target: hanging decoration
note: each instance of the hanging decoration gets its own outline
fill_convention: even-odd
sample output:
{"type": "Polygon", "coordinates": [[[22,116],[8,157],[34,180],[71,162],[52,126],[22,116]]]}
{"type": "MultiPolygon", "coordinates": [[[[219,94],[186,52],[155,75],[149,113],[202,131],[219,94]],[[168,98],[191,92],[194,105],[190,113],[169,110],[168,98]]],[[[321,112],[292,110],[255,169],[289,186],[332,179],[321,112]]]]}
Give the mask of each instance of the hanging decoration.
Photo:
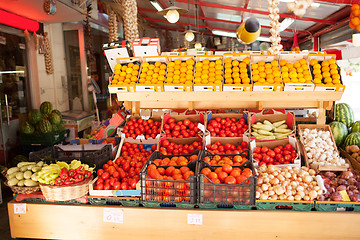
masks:
{"type": "Polygon", "coordinates": [[[137,15],[137,4],[136,0],[122,0],[123,13],[124,31],[125,35],[125,39],[132,43],[134,39],[139,38],[138,28],[137,15]]]}
{"type": "Polygon", "coordinates": [[[272,54],[279,54],[283,46],[280,44],[281,40],[280,33],[279,12],[279,8],[276,6],[279,4],[279,0],[268,0],[268,2],[270,6],[268,9],[270,13],[269,16],[271,20],[270,24],[271,26],[270,33],[271,35],[270,40],[272,44],[270,48],[267,50],[272,54]]]}
{"type": "Polygon", "coordinates": [[[92,39],[90,21],[90,16],[92,9],[92,5],[90,4],[92,3],[88,4],[86,10],[86,14],[84,22],[85,23],[84,30],[85,37],[86,41],[86,51],[87,59],[89,63],[93,61],[95,59],[93,50],[92,49],[92,39]]]}
{"type": "Polygon", "coordinates": [[[310,7],[313,2],[313,0],[297,0],[293,2],[288,2],[287,5],[288,10],[292,12],[297,16],[298,16],[302,17],[306,12],[306,10],[310,7]]]}
{"type": "Polygon", "coordinates": [[[300,48],[299,47],[297,35],[296,31],[294,31],[293,44],[291,50],[292,51],[294,51],[298,53],[300,52],[300,48]]]}
{"type": "Polygon", "coordinates": [[[34,49],[37,50],[38,50],[38,38],[36,32],[33,32],[34,49]]]}
{"type": "Polygon", "coordinates": [[[108,23],[109,31],[109,42],[119,41],[118,40],[118,27],[116,15],[114,11],[112,10],[110,10],[109,13],[108,23]]]}
{"type": "Polygon", "coordinates": [[[261,30],[261,26],[259,22],[256,18],[249,18],[243,22],[238,28],[236,33],[237,39],[240,43],[245,44],[249,44],[255,41],[260,36],[261,30]]]}
{"type": "Polygon", "coordinates": [[[350,17],[349,27],[358,31],[360,31],[360,6],[357,4],[353,4],[351,8],[351,12],[350,17]]]}
{"type": "Polygon", "coordinates": [[[43,7],[44,10],[47,14],[52,15],[56,13],[56,4],[55,0],[44,0],[43,7]]]}
{"type": "Polygon", "coordinates": [[[48,37],[47,38],[48,34],[46,31],[44,34],[45,55],[44,54],[45,60],[45,67],[47,74],[53,74],[54,70],[53,66],[52,53],[50,43],[48,37]]]}
{"type": "Polygon", "coordinates": [[[41,54],[45,54],[46,51],[44,42],[44,38],[41,34],[38,39],[38,51],[39,49],[38,53],[41,54]]]}
{"type": "Polygon", "coordinates": [[[30,34],[26,28],[24,31],[24,37],[27,44],[29,44],[31,39],[30,34]]]}

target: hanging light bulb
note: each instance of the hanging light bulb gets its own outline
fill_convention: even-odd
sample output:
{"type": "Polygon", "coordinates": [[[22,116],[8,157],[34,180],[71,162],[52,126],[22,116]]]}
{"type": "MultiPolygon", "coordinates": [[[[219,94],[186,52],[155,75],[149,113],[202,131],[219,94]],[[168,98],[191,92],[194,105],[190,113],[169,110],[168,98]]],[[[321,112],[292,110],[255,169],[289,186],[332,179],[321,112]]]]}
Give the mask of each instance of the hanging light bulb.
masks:
{"type": "Polygon", "coordinates": [[[359,47],[360,45],[360,33],[356,33],[358,34],[353,34],[352,36],[352,40],[353,44],[355,47],[359,47]]]}
{"type": "Polygon", "coordinates": [[[198,42],[198,43],[195,44],[195,49],[201,49],[202,48],[202,44],[198,42]]]}
{"type": "Polygon", "coordinates": [[[171,23],[176,23],[179,19],[180,16],[178,11],[176,10],[169,10],[166,14],[166,19],[171,23]]]}
{"type": "Polygon", "coordinates": [[[189,31],[190,32],[186,32],[185,37],[186,41],[190,42],[194,40],[195,36],[193,32],[189,31]]]}

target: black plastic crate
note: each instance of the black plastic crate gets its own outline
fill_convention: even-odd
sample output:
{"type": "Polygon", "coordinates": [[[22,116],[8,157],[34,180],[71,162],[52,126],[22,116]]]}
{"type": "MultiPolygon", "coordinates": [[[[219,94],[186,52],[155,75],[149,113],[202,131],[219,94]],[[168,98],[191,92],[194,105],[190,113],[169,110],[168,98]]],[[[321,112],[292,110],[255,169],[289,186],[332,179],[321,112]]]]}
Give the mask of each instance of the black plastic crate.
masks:
{"type": "Polygon", "coordinates": [[[102,149],[98,150],[82,150],[66,151],[57,146],[50,147],[39,151],[30,153],[29,158],[30,161],[45,161],[49,162],[54,161],[61,161],[70,162],[75,159],[79,160],[83,163],[87,164],[90,166],[96,166],[95,170],[100,168],[109,160],[113,159],[112,149],[111,145],[105,145],[102,149]]]}
{"type": "MultiPolygon", "coordinates": [[[[202,159],[202,157],[203,151],[199,150],[195,150],[193,153],[186,155],[165,155],[163,154],[159,151],[154,151],[150,157],[149,158],[149,162],[150,160],[153,164],[154,162],[154,160],[159,159],[169,158],[170,159],[173,157],[178,157],[182,156],[188,158],[192,156],[192,155],[196,155],[198,156],[196,160],[194,161],[189,161],[187,165],[189,168],[193,168],[195,173],[196,168],[196,164],[198,160],[202,159]]],[[[159,167],[165,167],[161,165],[160,165],[156,165],[159,167]]]]}
{"type": "Polygon", "coordinates": [[[209,178],[204,175],[200,173],[203,168],[208,167],[213,171],[223,166],[211,166],[203,161],[199,161],[197,169],[196,174],[198,178],[198,204],[199,208],[209,208],[214,209],[218,208],[227,209],[240,209],[244,210],[247,209],[249,210],[255,207],[256,194],[256,184],[257,180],[256,175],[253,164],[249,159],[248,161],[243,164],[239,166],[231,166],[234,168],[239,168],[242,170],[245,168],[250,168],[252,172],[252,176],[249,177],[240,184],[226,184],[222,183],[218,184],[212,182],[209,178]]]}
{"type": "MultiPolygon", "coordinates": [[[[153,179],[148,176],[147,172],[149,165],[154,164],[150,159],[144,166],[140,173],[141,189],[141,198],[140,203],[145,207],[162,207],[185,208],[194,208],[197,200],[197,177],[194,175],[190,175],[187,179],[183,181],[177,180],[169,180],[153,179]]],[[[195,174],[196,168],[196,164],[190,164],[186,166],[195,174]]],[[[184,166],[157,166],[165,169],[165,170],[169,167],[175,167],[177,170],[184,166]]]]}

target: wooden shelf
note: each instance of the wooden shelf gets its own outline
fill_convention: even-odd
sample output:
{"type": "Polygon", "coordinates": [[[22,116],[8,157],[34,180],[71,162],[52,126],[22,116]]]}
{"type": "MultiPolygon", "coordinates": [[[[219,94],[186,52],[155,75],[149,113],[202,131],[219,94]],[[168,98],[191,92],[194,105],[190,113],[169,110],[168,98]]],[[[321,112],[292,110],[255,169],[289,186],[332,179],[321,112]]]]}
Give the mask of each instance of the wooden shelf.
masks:
{"type": "Polygon", "coordinates": [[[117,97],[119,101],[124,101],[126,110],[132,109],[134,113],[138,113],[140,108],[153,108],[176,109],[223,109],[246,108],[256,108],[260,109],[269,108],[315,108],[319,109],[319,116],[317,122],[319,124],[325,124],[325,110],[331,110],[333,102],[341,99],[343,92],[323,91],[325,92],[315,91],[302,91],[286,92],[282,91],[276,92],[264,92],[260,91],[240,92],[221,92],[135,92],[117,93],[117,97]]]}
{"type": "Polygon", "coordinates": [[[40,204],[30,203],[26,204],[26,214],[14,214],[14,208],[15,200],[8,203],[9,218],[12,238],[68,239],[89,239],[104,239],[108,240],[117,239],[143,239],[150,240],[171,239],[175,240],[192,239],[309,239],[360,239],[360,230],[357,226],[359,214],[351,212],[313,212],[277,211],[264,211],[252,210],[248,211],[228,210],[169,209],[135,208],[112,206],[72,205],[40,204]],[[110,208],[123,210],[123,223],[109,223],[103,221],[104,210],[110,208]],[[187,224],[188,214],[202,214],[203,225],[191,225],[187,224]]]}

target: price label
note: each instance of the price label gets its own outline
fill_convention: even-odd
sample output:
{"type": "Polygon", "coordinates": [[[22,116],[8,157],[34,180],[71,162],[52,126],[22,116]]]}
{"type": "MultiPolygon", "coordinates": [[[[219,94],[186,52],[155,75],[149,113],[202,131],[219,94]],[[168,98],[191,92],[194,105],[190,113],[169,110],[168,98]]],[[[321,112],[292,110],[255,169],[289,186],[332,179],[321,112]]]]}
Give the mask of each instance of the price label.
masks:
{"type": "Polygon", "coordinates": [[[345,201],[350,202],[351,201],[346,191],[347,190],[344,190],[340,191],[340,192],[342,199],[342,201],[345,201]]]}
{"type": "Polygon", "coordinates": [[[123,210],[114,208],[104,208],[103,211],[103,222],[118,223],[123,224],[123,210]]]}
{"type": "Polygon", "coordinates": [[[203,223],[203,215],[201,214],[188,214],[188,224],[198,225],[202,225],[203,223]]]}
{"type": "Polygon", "coordinates": [[[26,203],[21,203],[23,204],[14,204],[14,214],[26,214],[26,203]]]}

